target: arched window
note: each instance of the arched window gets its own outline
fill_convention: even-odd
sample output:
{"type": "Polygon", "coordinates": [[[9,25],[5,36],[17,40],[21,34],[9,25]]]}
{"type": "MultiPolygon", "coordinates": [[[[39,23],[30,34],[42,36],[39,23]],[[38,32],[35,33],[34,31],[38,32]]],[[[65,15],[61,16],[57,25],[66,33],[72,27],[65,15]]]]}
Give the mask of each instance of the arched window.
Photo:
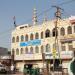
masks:
{"type": "Polygon", "coordinates": [[[26,46],[25,51],[25,53],[28,54],[28,48],[26,46]]]}
{"type": "Polygon", "coordinates": [[[19,55],[19,49],[17,47],[16,51],[16,55],[19,55]]]}
{"type": "Polygon", "coordinates": [[[21,36],[21,42],[25,41],[24,40],[24,36],[22,34],[21,36]]]}
{"type": "Polygon", "coordinates": [[[50,45],[48,43],[46,46],[46,52],[49,52],[50,50],[50,45]]]}
{"type": "Polygon", "coordinates": [[[30,47],[30,53],[33,53],[33,47],[30,47]]]}
{"type": "Polygon", "coordinates": [[[28,35],[26,33],[25,40],[26,41],[28,41],[28,35]]]}
{"type": "Polygon", "coordinates": [[[61,50],[64,51],[66,50],[66,48],[65,44],[61,44],[61,50]]]}
{"type": "Polygon", "coordinates": [[[15,41],[15,37],[12,37],[12,43],[16,42],[15,41]]]}
{"type": "Polygon", "coordinates": [[[23,52],[23,48],[21,48],[21,54],[23,54],[24,50],[23,52]]]}
{"type": "Polygon", "coordinates": [[[62,27],[60,30],[60,35],[64,36],[65,34],[65,29],[62,27]]]}
{"type": "Polygon", "coordinates": [[[50,30],[48,28],[45,32],[45,37],[47,37],[45,38],[50,37],[50,30]]]}
{"type": "Polygon", "coordinates": [[[68,26],[67,30],[68,34],[72,34],[72,27],[70,26],[68,26]]]}
{"type": "Polygon", "coordinates": [[[33,34],[30,35],[30,40],[33,40],[33,34]]]}
{"type": "Polygon", "coordinates": [[[43,39],[43,32],[41,32],[41,39],[43,39]]]}
{"type": "Polygon", "coordinates": [[[16,37],[16,42],[19,42],[19,36],[16,37]]]}
{"type": "Polygon", "coordinates": [[[39,47],[37,45],[35,48],[35,53],[39,53],[39,47]]]}
{"type": "Polygon", "coordinates": [[[39,34],[37,32],[35,35],[35,39],[39,39],[39,34]]]}
{"type": "Polygon", "coordinates": [[[68,42],[68,50],[72,51],[73,49],[72,41],[68,42]]]}
{"type": "Polygon", "coordinates": [[[44,48],[42,44],[41,49],[41,53],[45,52],[44,51],[44,48]]]}
{"type": "Polygon", "coordinates": [[[54,27],[52,31],[52,36],[55,37],[55,35],[58,36],[58,31],[54,30],[56,29],[54,27]]]}

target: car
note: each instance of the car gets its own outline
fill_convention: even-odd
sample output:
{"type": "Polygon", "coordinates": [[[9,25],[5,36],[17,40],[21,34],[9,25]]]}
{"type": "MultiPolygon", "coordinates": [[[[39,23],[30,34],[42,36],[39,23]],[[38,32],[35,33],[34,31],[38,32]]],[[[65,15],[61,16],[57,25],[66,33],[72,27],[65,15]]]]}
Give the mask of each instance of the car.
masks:
{"type": "Polygon", "coordinates": [[[0,64],[0,73],[7,73],[6,67],[4,65],[0,64]]]}

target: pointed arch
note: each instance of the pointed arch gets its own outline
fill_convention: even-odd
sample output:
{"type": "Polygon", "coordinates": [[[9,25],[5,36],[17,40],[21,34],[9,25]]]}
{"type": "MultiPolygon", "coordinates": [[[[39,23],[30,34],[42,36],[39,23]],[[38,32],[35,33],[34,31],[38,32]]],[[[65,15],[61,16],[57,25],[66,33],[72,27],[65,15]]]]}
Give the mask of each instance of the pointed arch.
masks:
{"type": "Polygon", "coordinates": [[[25,48],[25,53],[28,54],[28,47],[25,48]]]}
{"type": "Polygon", "coordinates": [[[67,31],[68,34],[72,34],[72,27],[70,26],[68,26],[67,31]]]}
{"type": "Polygon", "coordinates": [[[36,33],[35,35],[35,39],[39,39],[39,33],[36,33]]]}
{"type": "Polygon", "coordinates": [[[16,37],[16,42],[19,42],[19,36],[16,37]]]}
{"type": "Polygon", "coordinates": [[[21,48],[21,54],[23,54],[24,50],[23,52],[23,48],[21,48]]]}
{"type": "Polygon", "coordinates": [[[58,31],[54,30],[56,29],[54,27],[52,31],[52,35],[54,38],[56,34],[58,37],[58,31]]]}
{"type": "Polygon", "coordinates": [[[28,41],[28,35],[26,33],[25,40],[26,41],[28,41]]]}
{"type": "Polygon", "coordinates": [[[35,48],[35,53],[39,53],[39,47],[37,45],[35,48]]]}
{"type": "Polygon", "coordinates": [[[16,51],[16,55],[19,55],[19,49],[17,47],[16,51]]]}
{"type": "Polygon", "coordinates": [[[45,37],[47,37],[45,38],[50,37],[50,30],[48,28],[45,32],[45,37]]]}
{"type": "Polygon", "coordinates": [[[33,34],[30,34],[30,40],[33,40],[33,34]]]}
{"type": "Polygon", "coordinates": [[[22,34],[21,36],[21,42],[25,41],[24,40],[24,36],[22,34]]]}
{"type": "Polygon", "coordinates": [[[30,53],[33,53],[33,47],[30,47],[30,53]]]}
{"type": "Polygon", "coordinates": [[[65,34],[65,29],[62,27],[60,30],[60,35],[64,36],[65,34]]]}

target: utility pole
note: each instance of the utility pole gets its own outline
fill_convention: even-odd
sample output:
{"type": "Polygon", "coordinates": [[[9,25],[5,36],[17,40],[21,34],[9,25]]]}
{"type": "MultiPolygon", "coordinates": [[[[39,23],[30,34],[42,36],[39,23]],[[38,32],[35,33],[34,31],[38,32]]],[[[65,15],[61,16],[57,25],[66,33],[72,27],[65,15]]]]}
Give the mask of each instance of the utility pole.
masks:
{"type": "Polygon", "coordinates": [[[17,27],[16,23],[16,19],[14,15],[13,19],[14,23],[14,27],[17,27]]]}
{"type": "Polygon", "coordinates": [[[43,75],[45,75],[44,72],[45,74],[44,70],[45,58],[45,54],[42,50],[42,56],[43,68],[43,75]]]}
{"type": "Polygon", "coordinates": [[[12,50],[11,59],[11,65],[14,65],[14,50],[12,50]]]}
{"type": "MultiPolygon", "coordinates": [[[[53,72],[55,68],[55,64],[54,66],[55,63],[56,53],[56,51],[58,51],[59,59],[60,59],[60,53],[59,49],[58,40],[58,29],[57,31],[58,26],[57,28],[58,22],[61,18],[61,11],[62,9],[61,8],[57,6],[52,6],[56,8],[55,17],[55,50],[54,48],[55,52],[54,50],[55,54],[54,56],[53,54],[53,72]]],[[[60,64],[61,64],[61,60],[60,60],[60,64]]]]}

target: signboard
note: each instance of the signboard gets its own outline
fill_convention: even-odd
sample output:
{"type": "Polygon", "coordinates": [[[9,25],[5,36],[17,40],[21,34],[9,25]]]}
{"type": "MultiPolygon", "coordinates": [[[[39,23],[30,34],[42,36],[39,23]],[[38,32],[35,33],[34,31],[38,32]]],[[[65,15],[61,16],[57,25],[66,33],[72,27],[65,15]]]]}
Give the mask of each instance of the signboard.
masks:
{"type": "Polygon", "coordinates": [[[73,57],[73,51],[63,51],[60,53],[60,57],[63,59],[68,59],[73,57]]]}
{"type": "Polygon", "coordinates": [[[35,39],[37,40],[31,40],[27,42],[22,42],[21,41],[20,46],[27,46],[36,45],[40,45],[41,44],[41,40],[35,39]]]}
{"type": "Polygon", "coordinates": [[[53,56],[55,59],[57,55],[56,54],[56,49],[54,48],[52,52],[53,52],[53,56]]]}
{"type": "MultiPolygon", "coordinates": [[[[60,54],[60,58],[63,59],[68,59],[73,57],[73,51],[61,51],[60,54]]],[[[54,57],[52,52],[48,53],[45,53],[45,59],[53,59],[54,57]]],[[[59,55],[57,51],[56,54],[55,58],[58,59],[59,57],[59,55]]]]}
{"type": "Polygon", "coordinates": [[[0,58],[3,59],[11,59],[11,56],[1,56],[0,58]]]}
{"type": "Polygon", "coordinates": [[[75,48],[75,41],[72,41],[73,45],[73,48],[75,48]]]}
{"type": "Polygon", "coordinates": [[[46,53],[45,54],[45,59],[51,59],[55,58],[56,57],[58,59],[59,56],[57,52],[56,51],[56,56],[54,58],[54,56],[52,52],[48,53],[50,52],[46,53]]]}

